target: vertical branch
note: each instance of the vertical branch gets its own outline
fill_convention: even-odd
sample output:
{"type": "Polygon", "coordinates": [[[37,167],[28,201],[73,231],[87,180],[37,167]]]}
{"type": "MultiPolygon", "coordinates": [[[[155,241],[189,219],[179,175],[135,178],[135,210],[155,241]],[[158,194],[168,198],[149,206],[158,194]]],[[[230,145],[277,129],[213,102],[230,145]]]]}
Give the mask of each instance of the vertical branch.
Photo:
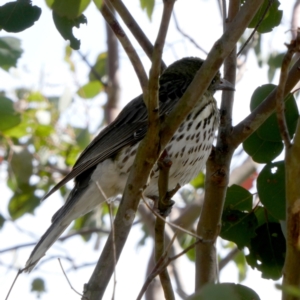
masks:
{"type": "MultiPolygon", "coordinates": [[[[298,119],[297,127],[294,139],[294,143],[290,147],[286,148],[285,166],[286,184],[285,182],[286,190],[286,222],[287,226],[286,245],[286,251],[285,262],[283,270],[283,286],[293,286],[300,289],[300,271],[299,273],[300,258],[300,192],[299,188],[300,184],[300,174],[299,170],[300,160],[300,119],[298,119]]],[[[285,300],[295,300],[300,298],[287,294],[283,290],[282,299],[285,300]]]]}
{"type": "MultiPolygon", "coordinates": [[[[119,55],[118,44],[116,36],[106,22],[107,45],[107,49],[108,57],[107,61],[108,81],[108,85],[106,89],[107,91],[107,102],[105,106],[105,120],[108,125],[115,119],[119,112],[120,87],[119,80],[119,55]]],[[[111,13],[115,14],[113,9],[111,13]]]]}
{"type": "MultiPolygon", "coordinates": [[[[160,207],[162,207],[165,211],[171,208],[166,206],[165,205],[165,200],[168,195],[168,186],[169,172],[171,165],[171,160],[167,156],[163,158],[160,158],[158,163],[160,168],[158,182],[159,192],[158,207],[161,213],[160,207]]],[[[165,222],[164,218],[158,218],[157,216],[155,224],[155,257],[156,263],[163,258],[165,251],[165,222]]],[[[164,291],[165,299],[169,299],[171,300],[175,299],[174,291],[173,291],[170,279],[167,268],[165,268],[159,275],[162,287],[164,291]]]]}
{"type": "MultiPolygon", "coordinates": [[[[217,275],[217,266],[215,242],[220,230],[220,223],[226,191],[229,180],[229,171],[230,163],[234,149],[229,145],[228,138],[231,133],[231,125],[233,101],[233,92],[229,91],[224,91],[222,95],[221,112],[221,118],[216,150],[212,154],[207,163],[207,169],[205,187],[205,197],[200,217],[197,228],[197,235],[201,236],[205,240],[212,240],[211,244],[200,242],[196,247],[196,269],[195,288],[198,290],[207,283],[216,281],[217,275]]],[[[236,47],[225,60],[224,67],[224,72],[225,78],[231,82],[235,83],[236,61],[236,47]]],[[[231,22],[239,11],[240,4],[240,0],[231,0],[229,4],[229,9],[227,21],[224,27],[225,32],[231,22]]]]}
{"type": "MultiPolygon", "coordinates": [[[[159,144],[159,134],[160,127],[158,115],[158,92],[153,90],[158,88],[158,77],[160,73],[161,57],[170,18],[175,0],[164,0],[164,10],[160,28],[154,49],[153,58],[153,65],[150,72],[149,89],[148,93],[147,77],[135,50],[132,46],[129,40],[105,3],[101,7],[101,12],[119,39],[133,64],[135,69],[138,74],[141,85],[143,89],[145,102],[148,108],[149,122],[149,127],[146,135],[139,145],[136,156],[127,181],[123,195],[114,223],[114,232],[116,260],[118,261],[132,226],[143,190],[147,183],[148,177],[160,153],[159,144]],[[152,119],[154,122],[150,123],[152,119]]],[[[84,296],[91,300],[97,300],[102,298],[114,270],[114,256],[111,250],[111,246],[113,239],[112,233],[110,233],[94,271],[85,289],[84,296]]]]}
{"type": "MultiPolygon", "coordinates": [[[[300,206],[300,193],[299,189],[300,181],[300,174],[299,170],[300,160],[300,119],[298,119],[297,127],[293,144],[291,143],[284,112],[284,91],[286,87],[288,73],[288,69],[294,53],[299,50],[299,39],[293,40],[288,46],[287,44],[288,50],[283,60],[282,65],[279,83],[276,95],[276,110],[279,127],[282,138],[285,144],[286,155],[285,160],[285,170],[286,180],[285,184],[286,190],[286,221],[287,225],[286,244],[286,253],[285,262],[283,270],[283,284],[286,286],[294,286],[298,288],[300,287],[300,275],[299,271],[300,259],[300,206]]],[[[299,298],[288,294],[283,291],[282,298],[284,300],[293,300],[299,298]]]]}

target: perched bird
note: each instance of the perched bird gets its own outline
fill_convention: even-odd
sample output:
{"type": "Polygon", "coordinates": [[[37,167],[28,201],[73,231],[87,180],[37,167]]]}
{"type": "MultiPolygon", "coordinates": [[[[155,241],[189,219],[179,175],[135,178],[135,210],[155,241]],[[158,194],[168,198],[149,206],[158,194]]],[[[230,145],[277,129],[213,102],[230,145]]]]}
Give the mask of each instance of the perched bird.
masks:
{"type": "MultiPolygon", "coordinates": [[[[32,252],[26,264],[27,271],[31,271],[36,264],[70,224],[75,219],[87,213],[106,200],[99,189],[99,185],[108,199],[123,192],[139,143],[146,134],[148,125],[147,111],[142,94],[127,104],[116,119],[104,129],[97,136],[81,154],[70,173],[44,197],[45,199],[71,179],[75,178],[75,185],[63,206],[52,216],[52,224],[40,240],[32,252]]],[[[220,77],[220,73],[218,72],[205,93],[177,130],[165,149],[172,163],[169,173],[169,190],[174,189],[178,184],[182,186],[191,181],[204,167],[210,153],[215,133],[219,120],[219,115],[215,100],[213,96],[216,90],[234,90],[233,85],[220,77]]],[[[159,81],[159,113],[162,118],[170,112],[182,96],[204,61],[195,57],[188,57],[171,64],[162,74],[159,81]]],[[[149,184],[143,192],[146,197],[153,198],[158,195],[158,168],[156,164],[151,172],[149,184]]]]}

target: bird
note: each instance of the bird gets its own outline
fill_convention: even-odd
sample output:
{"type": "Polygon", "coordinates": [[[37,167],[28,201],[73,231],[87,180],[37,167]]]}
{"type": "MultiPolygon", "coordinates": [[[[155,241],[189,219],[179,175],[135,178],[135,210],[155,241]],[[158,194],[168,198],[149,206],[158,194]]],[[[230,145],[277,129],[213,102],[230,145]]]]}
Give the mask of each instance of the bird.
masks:
{"type": "MultiPolygon", "coordinates": [[[[147,109],[143,100],[143,95],[140,95],[127,104],[114,121],[101,131],[80,155],[72,169],[64,178],[45,195],[44,200],[73,178],[75,183],[64,205],[53,215],[51,225],[34,248],[25,266],[25,271],[30,272],[69,225],[74,220],[86,214],[105,201],[118,195],[122,194],[140,142],[147,133],[148,123],[147,109]],[[99,191],[100,186],[103,193],[99,191]]],[[[234,86],[229,81],[222,79],[219,70],[205,92],[171,138],[165,149],[169,158],[172,162],[169,172],[169,191],[173,190],[178,185],[182,186],[188,183],[203,170],[212,148],[215,133],[219,123],[219,111],[213,94],[218,90],[234,90],[234,86]]],[[[171,64],[161,75],[159,79],[159,115],[162,120],[170,113],[182,96],[203,64],[204,60],[197,57],[185,57],[171,64]]],[[[149,183],[143,192],[144,196],[152,199],[158,196],[158,180],[159,168],[156,162],[149,176],[149,183]]]]}

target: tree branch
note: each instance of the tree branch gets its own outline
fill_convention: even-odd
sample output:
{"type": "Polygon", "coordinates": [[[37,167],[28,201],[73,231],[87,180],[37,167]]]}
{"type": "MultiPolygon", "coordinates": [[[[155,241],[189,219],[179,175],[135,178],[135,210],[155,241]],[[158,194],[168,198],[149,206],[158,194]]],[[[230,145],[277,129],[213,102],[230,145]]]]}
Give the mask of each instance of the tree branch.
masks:
{"type": "MultiPolygon", "coordinates": [[[[277,88],[275,88],[265,99],[261,104],[257,107],[242,121],[234,127],[232,133],[230,137],[230,143],[236,148],[245,140],[256,130],[260,127],[265,120],[274,112],[276,104],[276,96],[277,88]]],[[[284,97],[288,94],[299,81],[300,79],[300,59],[298,59],[293,66],[289,72],[286,84],[284,91],[284,97]]]]}
{"type": "MultiPolygon", "coordinates": [[[[119,55],[118,42],[116,36],[106,22],[107,46],[107,55],[108,53],[107,62],[107,66],[108,82],[106,90],[107,94],[107,101],[104,108],[105,120],[108,125],[115,119],[119,112],[120,91],[119,76],[119,55]]],[[[115,14],[113,9],[111,13],[115,14]]]]}
{"type": "MultiPolygon", "coordinates": [[[[151,62],[152,61],[153,51],[154,48],[152,44],[144,33],[141,29],[138,24],[132,16],[127,8],[121,0],[109,0],[124,22],[135,38],[146,54],[149,58],[151,62]]],[[[163,71],[166,67],[165,63],[162,60],[161,65],[162,65],[162,69],[163,71]]]]}
{"type": "MultiPolygon", "coordinates": [[[[160,153],[159,143],[154,140],[158,141],[159,135],[155,135],[159,129],[158,109],[158,90],[154,93],[151,89],[158,87],[158,77],[160,73],[161,60],[161,56],[165,38],[173,6],[175,0],[165,0],[164,5],[163,18],[154,49],[153,58],[153,64],[150,72],[149,89],[149,95],[146,87],[143,88],[145,102],[148,108],[149,121],[154,120],[154,123],[149,123],[149,127],[146,136],[139,145],[133,166],[132,166],[114,224],[115,230],[115,238],[116,256],[117,262],[126,241],[136,214],[137,209],[143,188],[146,186],[149,174],[160,153]]],[[[112,234],[110,234],[101,255],[97,265],[90,279],[84,294],[91,300],[98,299],[102,297],[112,274],[114,268],[112,253],[110,247],[112,240],[112,234]]]]}
{"type": "Polygon", "coordinates": [[[101,12],[104,18],[111,28],[114,33],[117,37],[122,45],[132,64],[138,77],[143,93],[147,90],[148,86],[148,79],[145,71],[140,59],[130,41],[119,23],[109,8],[106,3],[107,1],[108,0],[104,0],[103,3],[100,8],[100,12],[101,12]]]}
{"type": "MultiPolygon", "coordinates": [[[[232,125],[231,125],[233,101],[233,92],[227,91],[222,93],[222,100],[220,114],[220,127],[218,133],[217,145],[211,156],[207,162],[205,185],[205,197],[199,221],[197,227],[197,234],[206,238],[211,239],[212,243],[199,243],[196,247],[196,268],[195,288],[196,292],[206,284],[215,282],[217,278],[217,257],[215,245],[215,240],[219,234],[221,223],[221,219],[223,208],[229,177],[230,164],[234,150],[228,142],[228,137],[231,133],[232,125]]],[[[231,82],[235,82],[236,62],[236,47],[224,62],[225,78],[231,82]]],[[[231,0],[229,4],[229,9],[227,21],[224,29],[226,33],[235,21],[242,13],[244,7],[243,6],[239,14],[240,0],[231,0]]]]}

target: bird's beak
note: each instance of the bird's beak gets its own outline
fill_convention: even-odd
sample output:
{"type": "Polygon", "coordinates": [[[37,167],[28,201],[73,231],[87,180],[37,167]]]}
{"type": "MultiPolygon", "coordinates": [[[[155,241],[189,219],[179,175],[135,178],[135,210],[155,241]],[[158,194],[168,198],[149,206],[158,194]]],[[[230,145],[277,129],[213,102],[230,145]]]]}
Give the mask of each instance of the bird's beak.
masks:
{"type": "Polygon", "coordinates": [[[219,82],[215,87],[215,90],[220,90],[235,91],[234,85],[225,79],[221,78],[219,82]]]}

